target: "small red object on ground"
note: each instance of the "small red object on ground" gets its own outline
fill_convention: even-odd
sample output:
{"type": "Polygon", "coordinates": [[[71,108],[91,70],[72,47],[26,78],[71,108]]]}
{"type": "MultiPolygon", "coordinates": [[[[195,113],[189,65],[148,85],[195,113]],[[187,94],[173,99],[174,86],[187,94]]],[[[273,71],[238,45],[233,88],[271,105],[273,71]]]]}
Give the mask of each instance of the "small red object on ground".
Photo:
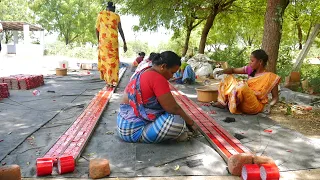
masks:
{"type": "Polygon", "coordinates": [[[268,133],[272,133],[273,131],[270,129],[265,129],[264,132],[268,133]]]}
{"type": "Polygon", "coordinates": [[[272,164],[263,164],[262,166],[261,164],[260,171],[261,179],[264,180],[278,180],[280,179],[280,175],[279,170],[277,166],[278,165],[272,164]]]}
{"type": "Polygon", "coordinates": [[[75,168],[75,162],[73,156],[67,156],[63,157],[59,157],[58,160],[58,168],[59,174],[63,174],[73,172],[75,168]]]}
{"type": "Polygon", "coordinates": [[[34,96],[39,96],[40,95],[40,91],[39,90],[35,90],[32,92],[34,96]]]}
{"type": "Polygon", "coordinates": [[[260,170],[258,165],[256,164],[246,164],[248,165],[244,165],[242,168],[241,176],[243,180],[260,180],[260,170]]]}
{"type": "Polygon", "coordinates": [[[312,106],[308,106],[303,109],[306,111],[311,111],[313,109],[312,106]]]}
{"type": "Polygon", "coordinates": [[[217,114],[216,111],[212,110],[211,112],[210,110],[210,114],[217,114]]]}

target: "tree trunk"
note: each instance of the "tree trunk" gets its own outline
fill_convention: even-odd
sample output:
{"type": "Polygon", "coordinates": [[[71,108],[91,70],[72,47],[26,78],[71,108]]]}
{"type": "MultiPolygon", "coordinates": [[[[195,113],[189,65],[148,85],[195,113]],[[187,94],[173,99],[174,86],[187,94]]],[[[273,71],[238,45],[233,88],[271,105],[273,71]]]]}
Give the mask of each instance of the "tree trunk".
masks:
{"type": "Polygon", "coordinates": [[[217,10],[215,9],[214,9],[207,18],[206,23],[203,29],[200,42],[199,46],[199,50],[197,51],[201,54],[204,54],[204,52],[206,44],[207,36],[213,24],[215,18],[217,14],[217,10]]]}
{"type": "Polygon", "coordinates": [[[191,34],[192,29],[187,29],[187,33],[185,41],[184,48],[182,53],[182,57],[184,57],[187,53],[189,46],[189,42],[191,34]]]}
{"type": "Polygon", "coordinates": [[[301,67],[303,61],[310,49],[313,42],[320,30],[320,24],[316,24],[311,34],[308,38],[307,42],[306,43],[304,46],[303,50],[301,51],[294,65],[293,70],[294,71],[299,71],[301,67]]]}
{"type": "Polygon", "coordinates": [[[299,41],[299,50],[303,49],[302,48],[302,41],[303,37],[302,32],[301,24],[297,22],[298,37],[299,41]]]}
{"type": "Polygon", "coordinates": [[[69,38],[67,37],[65,37],[65,42],[67,46],[69,43],[69,38]]]}
{"type": "Polygon", "coordinates": [[[267,7],[265,17],[264,27],[264,31],[262,43],[262,49],[265,50],[269,57],[269,61],[267,69],[271,72],[276,72],[276,67],[279,50],[279,48],[282,32],[282,17],[286,8],[289,4],[289,0],[267,0],[267,7]]]}

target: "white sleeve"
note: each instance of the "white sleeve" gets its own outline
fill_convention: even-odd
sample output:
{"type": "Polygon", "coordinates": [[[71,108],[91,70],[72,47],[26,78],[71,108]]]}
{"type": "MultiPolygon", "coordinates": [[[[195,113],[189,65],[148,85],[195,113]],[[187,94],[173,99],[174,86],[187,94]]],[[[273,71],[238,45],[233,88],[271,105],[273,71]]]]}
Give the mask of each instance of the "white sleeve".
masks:
{"type": "Polygon", "coordinates": [[[3,30],[2,24],[0,22],[0,29],[3,30]]]}

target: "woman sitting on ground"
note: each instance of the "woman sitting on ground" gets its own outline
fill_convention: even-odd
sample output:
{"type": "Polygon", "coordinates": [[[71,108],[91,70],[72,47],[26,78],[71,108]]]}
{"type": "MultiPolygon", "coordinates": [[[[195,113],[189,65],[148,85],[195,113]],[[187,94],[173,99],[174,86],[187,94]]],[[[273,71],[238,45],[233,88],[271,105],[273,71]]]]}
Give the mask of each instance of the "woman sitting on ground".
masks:
{"type": "Polygon", "coordinates": [[[135,71],[132,75],[130,79],[132,79],[136,73],[144,69],[152,66],[152,58],[157,54],[153,52],[152,52],[147,59],[143,60],[138,66],[135,71]]]}
{"type": "Polygon", "coordinates": [[[259,49],[252,52],[249,65],[241,68],[231,68],[223,70],[218,72],[218,74],[247,74],[250,76],[246,82],[242,81],[238,82],[234,76],[230,75],[226,76],[221,82],[218,90],[219,94],[218,97],[218,101],[213,105],[221,108],[228,107],[231,113],[235,114],[239,114],[243,113],[248,114],[255,114],[259,113],[263,111],[266,104],[268,104],[268,95],[271,91],[272,95],[272,99],[269,105],[273,106],[277,102],[279,98],[278,93],[278,85],[280,81],[280,77],[272,72],[266,72],[265,68],[268,60],[268,56],[264,50],[259,49]]]}
{"type": "Polygon", "coordinates": [[[168,81],[179,68],[181,64],[180,57],[172,51],[166,51],[155,55],[152,60],[152,67],[146,68],[136,73],[132,78],[126,88],[124,96],[117,119],[118,132],[120,136],[124,141],[131,142],[156,143],[168,140],[177,139],[188,134],[185,127],[187,126],[192,130],[196,130],[196,126],[192,119],[187,115],[177,103],[171,93],[168,81]]]}
{"type": "Polygon", "coordinates": [[[138,66],[136,70],[136,72],[138,71],[142,71],[140,70],[144,69],[148,67],[151,67],[152,65],[152,58],[157,54],[153,52],[151,53],[150,53],[149,57],[141,62],[138,66]]]}
{"type": "Polygon", "coordinates": [[[143,61],[145,56],[145,52],[141,52],[137,54],[139,55],[133,63],[132,68],[132,72],[134,72],[139,64],[143,61]]]}
{"type": "Polygon", "coordinates": [[[174,81],[178,84],[193,84],[195,82],[196,76],[191,66],[184,62],[181,66],[179,71],[174,74],[174,78],[170,81],[174,81]]]}

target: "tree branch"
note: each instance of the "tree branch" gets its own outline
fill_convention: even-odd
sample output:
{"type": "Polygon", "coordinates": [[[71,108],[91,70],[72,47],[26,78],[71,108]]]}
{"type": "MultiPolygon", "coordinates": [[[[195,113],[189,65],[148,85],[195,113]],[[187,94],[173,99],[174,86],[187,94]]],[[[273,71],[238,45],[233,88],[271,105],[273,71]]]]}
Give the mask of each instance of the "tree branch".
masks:
{"type": "Polygon", "coordinates": [[[199,21],[194,25],[193,25],[191,29],[193,29],[203,22],[205,20],[203,19],[202,19],[199,21]]]}

